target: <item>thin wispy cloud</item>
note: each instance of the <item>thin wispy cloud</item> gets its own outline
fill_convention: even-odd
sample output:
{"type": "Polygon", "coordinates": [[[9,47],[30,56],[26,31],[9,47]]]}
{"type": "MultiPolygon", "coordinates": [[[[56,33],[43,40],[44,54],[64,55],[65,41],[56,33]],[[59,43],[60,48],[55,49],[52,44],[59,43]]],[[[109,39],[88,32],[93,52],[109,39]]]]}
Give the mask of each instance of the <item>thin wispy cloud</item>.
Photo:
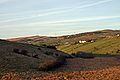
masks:
{"type": "Polygon", "coordinates": [[[114,1],[112,0],[103,0],[101,1],[100,1],[88,4],[80,5],[82,6],[73,7],[61,8],[57,9],[49,10],[44,13],[43,13],[32,15],[28,17],[23,17],[11,19],[6,20],[2,21],[0,21],[0,23],[4,23],[9,22],[18,21],[30,19],[41,17],[46,16],[56,15],[61,14],[67,12],[73,11],[75,9],[80,9],[78,10],[91,7],[95,6],[109,2],[114,1]]]}
{"type": "Polygon", "coordinates": [[[63,10],[68,8],[70,7],[65,7],[67,8],[54,8],[43,10],[33,10],[21,12],[11,13],[1,13],[0,15],[1,17],[8,16],[13,16],[18,15],[16,16],[27,14],[31,14],[36,15],[37,13],[37,16],[39,12],[40,13],[42,14],[51,12],[63,10]]]}
{"type": "Polygon", "coordinates": [[[9,1],[10,0],[0,0],[0,4],[2,4],[9,1]]]}
{"type": "MultiPolygon", "coordinates": [[[[40,13],[44,13],[55,12],[53,11],[57,12],[56,11],[66,10],[71,8],[73,7],[62,7],[64,8],[59,7],[61,8],[57,7],[56,8],[52,8],[43,10],[33,10],[20,12],[13,13],[9,13],[3,14],[5,13],[1,14],[0,15],[1,16],[12,16],[16,15],[29,14],[33,13],[33,16],[36,12],[37,14],[40,13]]],[[[76,6],[82,5],[88,1],[86,0],[87,1],[83,1],[75,5],[78,5],[76,6]]],[[[11,0],[8,0],[9,1],[11,0]]],[[[6,0],[6,1],[7,1],[7,0],[6,0]]]]}
{"type": "Polygon", "coordinates": [[[9,2],[14,0],[0,0],[0,4],[8,3],[9,2]]]}
{"type": "Polygon", "coordinates": [[[107,29],[105,28],[116,29],[120,29],[120,4],[120,0],[0,0],[0,38],[7,38],[30,35],[37,35],[35,34],[42,35],[58,35],[73,34],[75,31],[75,33],[84,32],[92,30],[107,29]]]}
{"type": "Polygon", "coordinates": [[[112,1],[114,0],[101,0],[103,1],[98,1],[98,2],[85,5],[78,7],[75,8],[84,8],[94,6],[101,4],[107,3],[112,1]]]}
{"type": "MultiPolygon", "coordinates": [[[[95,16],[91,17],[87,17],[72,19],[61,20],[55,21],[41,21],[29,23],[21,24],[17,25],[19,24],[15,25],[17,24],[9,25],[5,25],[7,28],[8,26],[11,27],[9,26],[14,27],[18,26],[19,27],[24,26],[28,27],[33,26],[47,26],[45,27],[52,26],[60,26],[65,25],[63,26],[68,25],[74,25],[79,24],[85,22],[89,22],[98,21],[99,22],[101,20],[106,20],[110,19],[108,20],[115,19],[119,19],[120,17],[120,16],[95,16]]],[[[112,23],[111,22],[111,24],[112,24],[112,23]]],[[[117,24],[118,24],[118,23],[117,22],[117,24]]]]}
{"type": "Polygon", "coordinates": [[[102,20],[109,19],[111,19],[120,18],[120,16],[98,16],[94,17],[88,17],[76,19],[73,19],[69,20],[71,19],[65,20],[53,21],[49,21],[39,22],[29,23],[29,25],[35,25],[46,24],[44,25],[53,24],[64,24],[62,25],[67,24],[79,22],[90,21],[102,20]]]}

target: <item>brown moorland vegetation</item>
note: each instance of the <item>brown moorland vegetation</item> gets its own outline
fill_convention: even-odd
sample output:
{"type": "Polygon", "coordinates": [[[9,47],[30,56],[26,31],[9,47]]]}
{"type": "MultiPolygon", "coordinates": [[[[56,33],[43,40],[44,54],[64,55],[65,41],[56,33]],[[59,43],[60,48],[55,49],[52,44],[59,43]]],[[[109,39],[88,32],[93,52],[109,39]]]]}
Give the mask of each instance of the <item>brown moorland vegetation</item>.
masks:
{"type": "MultiPolygon", "coordinates": [[[[4,40],[0,40],[0,75],[3,75],[4,73],[11,72],[11,71],[14,72],[19,72],[34,71],[40,71],[42,66],[46,67],[46,68],[50,67],[49,68],[55,67],[54,66],[58,65],[62,65],[63,62],[64,64],[65,58],[58,58],[61,56],[69,56],[69,55],[54,49],[44,47],[43,45],[43,47],[26,44],[13,42],[6,41],[4,40]],[[47,55],[44,53],[49,52],[54,54],[58,54],[60,56],[48,55],[47,55]],[[43,65],[46,64],[47,64],[48,67],[45,66],[43,65]],[[49,63],[49,61],[52,61],[52,63],[49,63]],[[40,50],[37,48],[41,48],[40,50]]],[[[60,66],[56,66],[58,67],[60,66]]]]}
{"type": "Polygon", "coordinates": [[[23,80],[119,80],[120,78],[120,60],[118,58],[114,57],[97,57],[93,59],[85,59],[77,58],[67,59],[67,63],[60,68],[56,69],[55,71],[45,72],[32,72],[20,73],[22,74],[18,73],[11,73],[3,74],[5,75],[1,76],[1,80],[16,80],[14,79],[23,80]]]}
{"type": "Polygon", "coordinates": [[[2,40],[0,40],[0,67],[0,79],[3,80],[120,80],[120,56],[118,55],[111,55],[112,53],[119,54],[120,50],[119,49],[119,42],[120,38],[115,35],[120,33],[120,30],[102,30],[104,31],[99,31],[83,33],[74,35],[63,36],[59,37],[44,37],[36,36],[23,38],[14,40],[14,39],[10,41],[17,41],[22,43],[11,42],[2,40]],[[62,49],[66,49],[69,51],[74,50],[78,53],[72,52],[72,56],[71,54],[66,54],[60,51],[56,50],[56,49],[58,45],[63,45],[62,49]],[[82,39],[93,39],[98,40],[92,43],[81,44],[77,42],[82,39]],[[87,52],[83,51],[78,48],[83,46],[85,48],[82,48],[89,51],[87,52]],[[93,53],[89,50],[97,51],[99,50],[100,52],[93,53]],[[105,55],[99,53],[104,53],[102,51],[103,51],[107,52],[106,53],[105,55]],[[24,44],[24,43],[28,43],[29,44],[24,44]],[[34,44],[34,45],[30,45],[30,44],[34,44]],[[34,46],[36,45],[40,45],[38,46],[34,46]],[[88,54],[91,53],[93,54],[88,54]]]}

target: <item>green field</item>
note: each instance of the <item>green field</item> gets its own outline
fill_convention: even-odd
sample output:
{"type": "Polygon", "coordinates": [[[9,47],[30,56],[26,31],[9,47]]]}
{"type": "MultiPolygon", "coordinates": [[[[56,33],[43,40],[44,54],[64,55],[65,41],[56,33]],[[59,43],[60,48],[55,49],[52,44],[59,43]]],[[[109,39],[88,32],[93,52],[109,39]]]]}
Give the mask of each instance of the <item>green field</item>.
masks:
{"type": "Polygon", "coordinates": [[[57,49],[64,52],[69,54],[73,53],[77,53],[81,51],[84,52],[90,53],[101,54],[120,54],[120,30],[100,30],[98,31],[88,32],[76,34],[63,36],[56,37],[52,37],[38,36],[25,37],[23,38],[12,39],[9,41],[13,41],[22,43],[26,43],[35,45],[40,46],[47,45],[47,46],[51,45],[53,46],[57,46],[57,49]],[[79,42],[80,40],[84,40],[88,42],[87,43],[81,44],[79,42]],[[91,43],[90,40],[96,41],[92,43],[91,43]]]}
{"type": "Polygon", "coordinates": [[[71,45],[61,45],[57,47],[59,51],[60,50],[63,51],[63,52],[71,54],[72,53],[76,53],[81,51],[86,52],[92,53],[103,54],[120,54],[120,37],[114,37],[112,38],[106,38],[100,39],[93,43],[91,43],[79,44],[79,43],[71,45]]]}

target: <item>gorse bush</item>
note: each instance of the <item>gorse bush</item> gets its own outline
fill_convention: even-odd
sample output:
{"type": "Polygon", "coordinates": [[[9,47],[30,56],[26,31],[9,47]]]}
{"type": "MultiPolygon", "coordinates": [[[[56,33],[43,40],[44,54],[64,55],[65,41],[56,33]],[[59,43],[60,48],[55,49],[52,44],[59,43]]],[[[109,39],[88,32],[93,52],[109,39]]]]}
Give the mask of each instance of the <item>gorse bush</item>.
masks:
{"type": "Polygon", "coordinates": [[[65,57],[61,56],[59,57],[55,60],[49,60],[49,61],[44,63],[39,66],[39,70],[46,71],[52,70],[57,68],[64,64],[65,64],[66,60],[65,57]]]}
{"type": "Polygon", "coordinates": [[[47,46],[47,48],[54,49],[58,49],[54,46],[47,46]]]}
{"type": "Polygon", "coordinates": [[[72,55],[76,57],[87,59],[94,58],[94,55],[91,53],[80,52],[78,53],[73,53],[72,55]]]}
{"type": "Polygon", "coordinates": [[[46,51],[44,54],[49,55],[53,55],[53,52],[46,51]]]}
{"type": "Polygon", "coordinates": [[[19,53],[19,49],[13,49],[14,54],[15,53],[19,53]]]}
{"type": "Polygon", "coordinates": [[[59,66],[64,64],[66,62],[66,58],[63,56],[59,56],[56,61],[57,63],[56,62],[56,67],[60,67],[59,66]]]}
{"type": "Polygon", "coordinates": [[[28,53],[27,55],[28,51],[26,50],[21,50],[20,54],[28,56],[28,53]]]}
{"type": "Polygon", "coordinates": [[[116,53],[120,53],[120,52],[119,48],[116,52],[116,53]]]}
{"type": "Polygon", "coordinates": [[[37,54],[35,55],[31,56],[34,58],[39,58],[37,54]]]}
{"type": "Polygon", "coordinates": [[[29,56],[28,53],[28,51],[23,49],[24,50],[14,49],[13,48],[13,52],[19,54],[27,56],[29,56]]]}
{"type": "Polygon", "coordinates": [[[38,48],[38,50],[41,50],[41,48],[38,48]]]}

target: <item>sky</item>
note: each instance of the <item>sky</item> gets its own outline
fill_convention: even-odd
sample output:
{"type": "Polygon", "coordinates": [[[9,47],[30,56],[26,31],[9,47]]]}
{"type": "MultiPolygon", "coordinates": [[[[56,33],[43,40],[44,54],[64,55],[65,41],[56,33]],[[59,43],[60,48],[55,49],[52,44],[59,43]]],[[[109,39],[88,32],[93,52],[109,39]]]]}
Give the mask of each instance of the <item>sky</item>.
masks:
{"type": "Polygon", "coordinates": [[[26,36],[34,35],[47,36],[58,36],[71,34],[75,34],[85,32],[93,31],[97,30],[110,29],[119,30],[120,28],[120,0],[0,0],[0,38],[6,39],[7,38],[12,38],[26,36]]]}

